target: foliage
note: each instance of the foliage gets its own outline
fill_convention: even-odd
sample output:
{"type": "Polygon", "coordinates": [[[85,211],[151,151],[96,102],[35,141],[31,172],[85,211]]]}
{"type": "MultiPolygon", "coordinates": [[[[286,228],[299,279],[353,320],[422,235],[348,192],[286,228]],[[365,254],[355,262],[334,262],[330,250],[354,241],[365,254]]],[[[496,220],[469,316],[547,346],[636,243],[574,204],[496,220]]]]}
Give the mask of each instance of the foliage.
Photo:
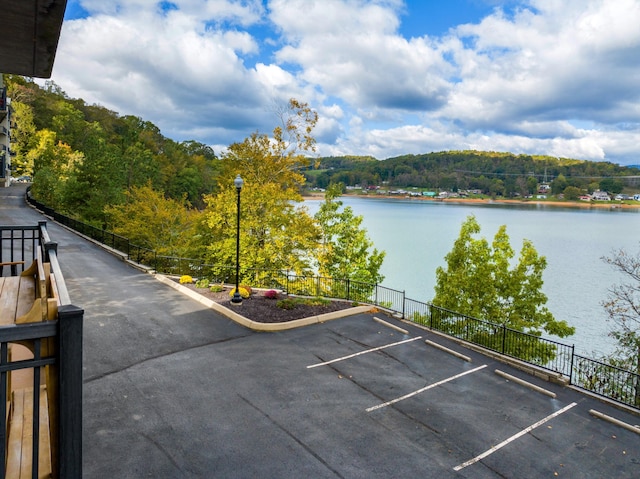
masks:
{"type": "Polygon", "coordinates": [[[368,237],[365,229],[361,227],[363,217],[355,215],[350,207],[345,207],[340,211],[343,203],[336,199],[341,191],[340,185],[331,185],[325,193],[325,199],[315,216],[321,230],[321,242],[317,258],[317,267],[320,275],[372,284],[380,283],[384,278],[379,272],[386,253],[378,251],[368,237]]]}
{"type": "Polygon", "coordinates": [[[186,251],[185,246],[192,238],[195,218],[193,212],[188,209],[188,203],[184,197],[180,200],[166,198],[161,192],[154,189],[149,185],[134,188],[125,193],[126,202],[119,205],[105,207],[105,213],[107,220],[107,224],[112,231],[129,239],[131,243],[156,251],[159,255],[178,256],[185,256],[186,251]]]}
{"type": "Polygon", "coordinates": [[[359,185],[363,187],[388,185],[392,187],[414,187],[427,189],[456,191],[471,189],[479,189],[485,194],[510,196],[535,194],[539,183],[550,181],[555,194],[570,185],[581,189],[589,189],[590,178],[598,178],[591,190],[600,189],[614,194],[624,186],[633,187],[633,177],[640,174],[637,168],[620,166],[609,162],[594,162],[544,156],[520,155],[508,153],[473,151],[444,151],[417,155],[404,155],[383,160],[359,157],[329,157],[321,158],[305,171],[310,187],[326,188],[330,184],[341,182],[351,186],[359,185]]]}
{"type": "Polygon", "coordinates": [[[268,290],[264,292],[263,296],[267,299],[277,299],[278,297],[278,292],[275,290],[268,290]]]}
{"type": "Polygon", "coordinates": [[[582,191],[578,188],[573,186],[569,186],[564,189],[563,193],[565,197],[565,199],[570,200],[578,200],[582,193],[582,191]]]}
{"type": "Polygon", "coordinates": [[[612,324],[609,335],[616,340],[617,344],[616,350],[608,362],[616,366],[640,373],[640,251],[635,255],[630,254],[623,250],[618,250],[611,256],[602,259],[625,277],[625,281],[610,288],[608,298],[602,303],[612,324]]]}
{"type": "MultiPolygon", "coordinates": [[[[245,299],[249,298],[251,294],[246,288],[240,286],[238,289],[240,296],[245,299]]],[[[232,298],[235,294],[236,290],[235,286],[234,288],[232,288],[229,294],[232,298]]]]}
{"type": "Polygon", "coordinates": [[[61,89],[51,82],[47,82],[44,88],[30,80],[14,75],[5,77],[14,112],[12,135],[12,143],[17,155],[13,161],[20,173],[33,175],[33,193],[36,198],[61,212],[68,213],[82,220],[104,226],[104,207],[126,202],[124,193],[137,186],[151,185],[171,198],[181,200],[185,195],[191,204],[202,206],[202,194],[211,192],[215,186],[218,162],[211,148],[193,141],[177,143],[162,136],[155,125],[133,116],[123,116],[96,105],[88,105],[82,100],[68,98],[61,89]]]}
{"type": "Polygon", "coordinates": [[[195,287],[198,288],[207,288],[210,286],[210,282],[209,280],[205,278],[202,278],[195,282],[195,287]]]}
{"type": "Polygon", "coordinates": [[[542,273],[546,266],[546,259],[538,254],[530,241],[524,240],[517,264],[510,268],[514,253],[510,245],[505,226],[500,227],[491,245],[484,238],[476,239],[472,236],[480,232],[480,227],[474,216],[469,216],[462,225],[459,238],[455,242],[453,248],[445,257],[447,264],[446,268],[439,267],[436,272],[437,281],[433,304],[456,313],[500,324],[515,330],[537,335],[543,331],[563,338],[574,333],[574,328],[569,326],[565,321],[557,321],[545,306],[547,298],[541,289],[543,284],[542,273]]]}
{"type": "Polygon", "coordinates": [[[222,285],[218,284],[214,284],[209,287],[211,292],[221,292],[225,289],[224,288],[222,285]]]}
{"type": "Polygon", "coordinates": [[[189,275],[182,275],[179,279],[179,283],[182,284],[189,284],[193,283],[193,278],[189,275]]]}
{"type": "Polygon", "coordinates": [[[330,300],[323,298],[317,297],[312,298],[287,298],[277,301],[276,306],[283,309],[289,310],[293,309],[298,306],[323,306],[329,304],[330,300]]]}
{"type": "Polygon", "coordinates": [[[231,145],[220,161],[220,173],[217,194],[205,196],[206,208],[197,229],[192,256],[203,257],[209,264],[235,264],[236,252],[237,202],[240,194],[241,211],[240,230],[241,268],[243,272],[249,269],[309,271],[311,258],[319,237],[318,228],[304,207],[295,206],[302,201],[300,190],[305,180],[303,175],[298,171],[301,166],[308,164],[308,159],[301,153],[313,148],[313,142],[308,136],[317,119],[305,105],[291,99],[289,112],[295,116],[295,121],[284,120],[283,125],[275,128],[272,137],[255,133],[242,142],[231,145]],[[244,185],[239,194],[234,185],[234,179],[238,173],[244,179],[244,185]]]}

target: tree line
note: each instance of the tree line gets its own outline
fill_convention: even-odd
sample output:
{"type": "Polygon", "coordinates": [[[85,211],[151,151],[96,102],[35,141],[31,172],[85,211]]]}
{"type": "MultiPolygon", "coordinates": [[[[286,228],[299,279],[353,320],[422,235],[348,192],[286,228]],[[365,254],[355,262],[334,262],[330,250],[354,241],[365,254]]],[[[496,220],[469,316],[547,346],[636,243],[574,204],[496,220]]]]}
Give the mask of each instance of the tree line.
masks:
{"type": "Polygon", "coordinates": [[[549,185],[552,194],[568,194],[572,196],[599,190],[615,194],[625,191],[635,192],[640,190],[640,170],[636,167],[626,167],[607,162],[594,162],[546,156],[520,155],[509,153],[474,151],[445,151],[414,155],[405,155],[378,161],[371,157],[358,157],[350,156],[321,158],[305,171],[309,187],[324,188],[329,184],[341,182],[347,185],[367,187],[385,185],[402,188],[414,187],[437,191],[451,191],[478,190],[487,195],[510,197],[531,195],[537,193],[540,184],[545,183],[549,185]]]}

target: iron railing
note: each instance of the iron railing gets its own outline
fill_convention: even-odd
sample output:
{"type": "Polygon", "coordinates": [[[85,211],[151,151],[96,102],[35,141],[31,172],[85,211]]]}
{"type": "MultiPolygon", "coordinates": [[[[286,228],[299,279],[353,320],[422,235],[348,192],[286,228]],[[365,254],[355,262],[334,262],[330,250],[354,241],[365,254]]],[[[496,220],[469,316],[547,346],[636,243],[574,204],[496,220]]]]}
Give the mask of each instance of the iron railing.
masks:
{"type": "MultiPolygon", "coordinates": [[[[299,275],[289,271],[275,271],[255,269],[242,269],[240,282],[256,287],[280,289],[289,294],[327,297],[371,304],[387,309],[402,318],[496,352],[528,363],[566,377],[572,385],[630,406],[640,409],[640,380],[637,373],[632,372],[575,354],[575,347],[538,336],[509,328],[505,325],[482,320],[444,309],[429,303],[407,298],[404,292],[379,285],[326,277],[299,275]]],[[[26,195],[29,202],[63,224],[126,254],[131,261],[151,267],[158,273],[173,275],[189,275],[208,279],[213,282],[232,284],[235,280],[235,267],[226,265],[209,265],[200,260],[157,255],[154,251],[132,244],[125,238],[84,225],[79,222],[65,218],[42,205],[26,195]]]]}
{"type": "MultiPolygon", "coordinates": [[[[0,226],[0,250],[3,261],[25,261],[8,271],[0,271],[3,276],[8,272],[12,275],[18,274],[36,258],[38,249],[45,263],[49,263],[57,294],[57,316],[54,321],[0,326],[0,429],[7,432],[7,407],[10,393],[9,388],[11,371],[31,370],[33,374],[32,392],[33,397],[32,431],[25,431],[24,439],[32,441],[26,450],[32,450],[32,477],[40,477],[38,456],[46,452],[40,450],[40,415],[39,411],[41,378],[48,377],[47,388],[49,411],[50,436],[52,476],[56,478],[82,478],[82,350],[83,310],[75,306],[71,302],[58,259],[57,244],[51,241],[45,222],[41,221],[37,226],[0,226]],[[9,348],[10,343],[28,344],[34,358],[17,361],[10,361],[9,348]]],[[[0,434],[0,446],[2,451],[7,451],[7,434],[0,434]]],[[[0,477],[5,477],[6,455],[5,460],[0,462],[0,477]]]]}

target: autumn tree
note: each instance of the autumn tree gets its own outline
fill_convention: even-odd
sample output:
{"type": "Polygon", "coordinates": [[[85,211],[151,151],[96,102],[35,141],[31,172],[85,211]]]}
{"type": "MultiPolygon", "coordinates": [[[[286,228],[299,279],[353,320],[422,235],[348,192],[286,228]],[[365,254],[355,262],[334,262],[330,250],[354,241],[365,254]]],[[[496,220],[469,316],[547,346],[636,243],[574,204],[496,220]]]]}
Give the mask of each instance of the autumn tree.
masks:
{"type": "Polygon", "coordinates": [[[385,256],[385,252],[378,251],[368,237],[366,230],[362,226],[363,217],[355,215],[351,207],[343,207],[343,202],[337,199],[342,192],[342,185],[335,184],[328,187],[324,200],[314,217],[320,226],[321,234],[321,242],[317,257],[318,271],[320,275],[334,278],[347,279],[370,284],[380,283],[384,278],[379,272],[385,256]]]}
{"type": "Polygon", "coordinates": [[[185,252],[185,246],[190,240],[193,230],[195,215],[184,198],[180,200],[166,198],[160,191],[154,190],[149,184],[144,186],[131,188],[126,194],[127,201],[121,205],[108,206],[105,211],[109,220],[110,230],[129,239],[132,244],[152,250],[161,255],[172,256],[183,256],[185,252]]]}
{"type": "Polygon", "coordinates": [[[453,248],[446,256],[446,267],[439,267],[436,271],[437,282],[433,304],[457,313],[500,324],[512,329],[538,335],[543,331],[556,336],[563,337],[573,334],[575,330],[564,321],[556,320],[552,314],[546,307],[547,297],[542,291],[542,274],[546,266],[545,256],[540,256],[530,241],[524,240],[517,263],[512,266],[512,261],[515,255],[504,225],[498,229],[491,246],[485,238],[474,238],[480,231],[480,226],[474,216],[469,216],[462,225],[459,237],[455,242],[453,248]]]}
{"type": "Polygon", "coordinates": [[[205,197],[206,209],[198,230],[198,242],[195,253],[205,258],[209,264],[235,264],[236,224],[236,190],[233,180],[239,173],[245,182],[241,192],[241,231],[242,269],[256,268],[277,270],[290,269],[300,273],[310,270],[313,253],[318,241],[319,231],[313,219],[303,207],[295,206],[303,200],[300,191],[305,181],[300,169],[310,162],[305,154],[314,150],[315,144],[311,132],[317,121],[317,115],[306,104],[291,99],[286,110],[288,117],[281,117],[281,124],[275,128],[271,137],[265,134],[254,133],[242,142],[231,145],[221,157],[217,193],[205,197]]]}

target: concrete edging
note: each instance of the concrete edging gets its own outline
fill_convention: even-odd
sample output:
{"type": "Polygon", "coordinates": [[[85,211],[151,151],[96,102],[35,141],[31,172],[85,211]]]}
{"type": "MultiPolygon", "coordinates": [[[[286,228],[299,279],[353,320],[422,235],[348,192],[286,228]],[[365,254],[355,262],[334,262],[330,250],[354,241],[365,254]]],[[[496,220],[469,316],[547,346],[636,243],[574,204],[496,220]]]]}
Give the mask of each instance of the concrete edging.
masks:
{"type": "Polygon", "coordinates": [[[262,323],[251,320],[234,311],[227,308],[181,285],[161,274],[156,273],[154,276],[159,281],[175,289],[185,295],[205,306],[225,316],[239,324],[255,331],[270,332],[287,330],[320,323],[370,311],[374,308],[370,305],[354,307],[343,310],[327,313],[291,321],[278,323],[262,323]]]}

